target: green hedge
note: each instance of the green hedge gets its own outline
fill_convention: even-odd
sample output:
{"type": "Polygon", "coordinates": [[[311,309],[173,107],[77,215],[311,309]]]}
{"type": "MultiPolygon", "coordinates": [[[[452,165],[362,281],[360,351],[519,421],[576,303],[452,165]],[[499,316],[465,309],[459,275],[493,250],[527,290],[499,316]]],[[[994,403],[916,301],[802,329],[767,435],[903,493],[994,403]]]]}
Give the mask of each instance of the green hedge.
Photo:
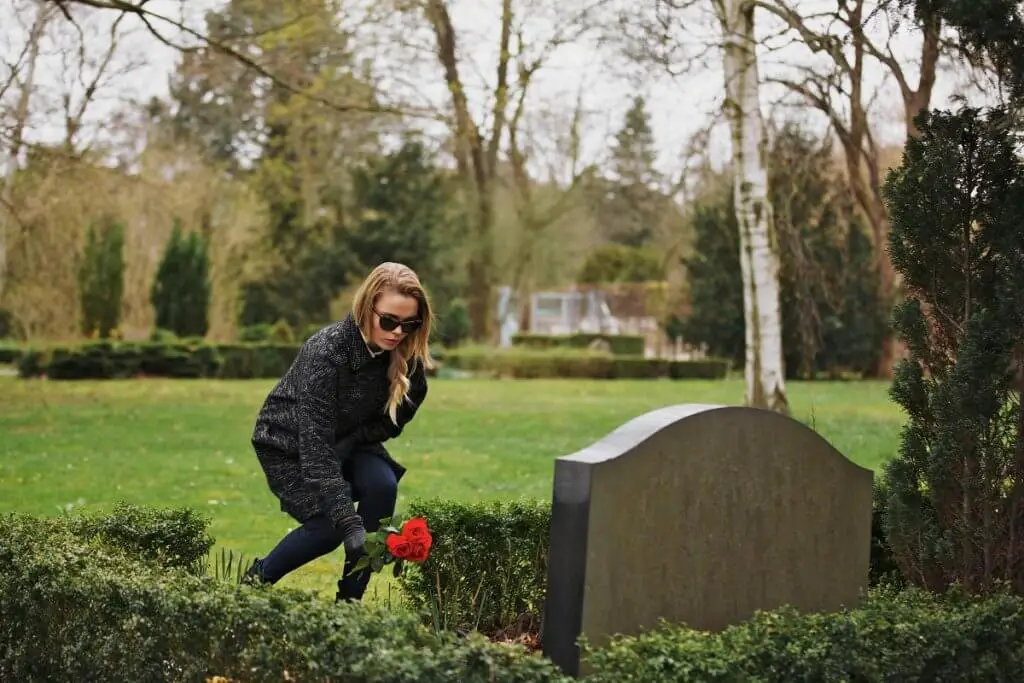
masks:
{"type": "Polygon", "coordinates": [[[242,379],[279,377],[285,372],[301,347],[296,344],[257,343],[217,344],[174,342],[147,342],[103,341],[64,346],[30,347],[24,350],[19,361],[19,374],[23,377],[34,377],[44,374],[53,379],[108,379],[140,376],[242,379]]]}
{"type": "Polygon", "coordinates": [[[527,348],[541,349],[562,348],[570,348],[583,349],[587,348],[594,342],[599,340],[607,343],[610,352],[616,355],[633,356],[644,356],[645,340],[643,336],[635,335],[618,335],[594,333],[578,333],[567,335],[548,335],[521,333],[512,336],[511,340],[513,345],[527,348]]]}
{"type": "MultiPolygon", "coordinates": [[[[412,566],[398,579],[405,598],[416,609],[431,612],[431,619],[443,628],[469,630],[477,629],[489,634],[525,629],[540,633],[547,577],[550,524],[550,503],[546,501],[522,500],[511,502],[466,503],[438,500],[417,500],[410,503],[410,513],[426,517],[436,539],[430,558],[422,566],[412,566]]],[[[880,522],[881,511],[877,506],[873,517],[870,568],[871,585],[902,585],[902,580],[889,552],[880,522]]],[[[884,498],[884,487],[875,487],[876,507],[884,498]]]]}
{"type": "MultiPolygon", "coordinates": [[[[108,515],[71,515],[43,519],[22,515],[0,516],[0,680],[128,680],[201,681],[213,676],[256,683],[287,680],[381,683],[450,681],[514,683],[569,683],[549,662],[516,646],[492,644],[476,633],[465,639],[425,627],[422,614],[364,605],[339,605],[284,587],[249,587],[205,575],[200,559],[210,548],[205,519],[189,511],[120,506],[108,515]]],[[[618,637],[601,649],[584,648],[592,683],[630,682],[767,683],[798,681],[997,683],[1017,681],[1024,662],[1024,599],[1001,594],[980,601],[955,592],[943,597],[877,587],[860,608],[833,614],[799,614],[789,609],[774,610],[713,635],[665,623],[637,637],[618,637]]],[[[430,560],[401,577],[402,588],[414,595],[448,598],[448,627],[499,624],[514,615],[528,614],[542,603],[546,567],[547,505],[531,502],[462,505],[440,501],[417,501],[410,510],[429,518],[437,541],[430,560]],[[482,597],[495,593],[496,600],[490,608],[482,597]]]]}
{"type": "MultiPolygon", "coordinates": [[[[301,347],[297,344],[259,342],[255,343],[213,344],[180,341],[104,341],[19,349],[18,368],[21,377],[37,377],[44,374],[52,379],[98,379],[127,378],[139,376],[236,379],[277,378],[284,374],[301,347]]],[[[496,349],[485,346],[443,350],[443,362],[447,367],[514,378],[671,379],[721,379],[728,375],[728,362],[723,360],[675,361],[616,355],[582,349],[496,349]]]]}
{"type": "Polygon", "coordinates": [[[411,502],[409,513],[426,517],[436,541],[424,565],[411,567],[398,578],[404,597],[412,607],[430,615],[430,620],[443,629],[478,630],[490,634],[517,629],[539,634],[547,577],[550,513],[550,504],[539,501],[523,501],[468,504],[437,500],[411,502]]]}
{"type": "Polygon", "coordinates": [[[0,341],[0,364],[14,364],[18,362],[22,354],[22,345],[14,342],[10,342],[0,341]]]}
{"type": "Polygon", "coordinates": [[[586,679],[598,683],[791,683],[795,682],[918,683],[1010,683],[1020,680],[1024,664],[1024,600],[1006,595],[980,600],[950,594],[942,597],[915,591],[898,592],[878,589],[857,609],[831,614],[800,614],[788,608],[756,615],[753,619],[714,635],[665,624],[638,637],[618,637],[607,647],[584,654],[595,673],[586,679]]]}
{"type": "Polygon", "coordinates": [[[729,374],[729,361],[717,359],[682,361],[615,355],[595,351],[553,348],[548,350],[519,348],[499,349],[484,347],[465,347],[446,350],[444,361],[446,367],[505,377],[529,379],[548,378],[629,379],[723,379],[729,374]]]}
{"type": "MultiPolygon", "coordinates": [[[[410,612],[391,612],[366,605],[339,605],[280,587],[247,587],[187,571],[123,543],[125,534],[80,536],[74,520],[43,520],[15,514],[0,520],[0,681],[202,681],[214,676],[253,683],[288,680],[386,683],[466,681],[520,683],[565,680],[546,659],[526,654],[521,647],[492,644],[478,634],[464,640],[447,633],[433,634],[410,612]]],[[[195,538],[194,528],[181,528],[184,536],[195,538]]],[[[158,514],[150,521],[161,527],[158,514]]],[[[136,523],[147,516],[135,515],[136,523]]]]}

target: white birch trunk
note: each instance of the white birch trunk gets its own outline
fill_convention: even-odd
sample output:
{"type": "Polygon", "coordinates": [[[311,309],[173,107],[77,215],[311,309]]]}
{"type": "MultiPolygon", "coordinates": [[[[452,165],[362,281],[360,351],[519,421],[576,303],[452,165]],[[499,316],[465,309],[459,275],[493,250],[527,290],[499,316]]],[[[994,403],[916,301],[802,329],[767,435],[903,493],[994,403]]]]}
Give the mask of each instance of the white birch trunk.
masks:
{"type": "Polygon", "coordinates": [[[725,108],[731,130],[736,213],[740,231],[739,240],[744,299],[746,361],[745,370],[747,405],[788,413],[783,358],[777,246],[774,239],[773,213],[769,202],[765,158],[767,142],[760,110],[753,4],[747,0],[720,0],[715,3],[723,29],[724,70],[726,91],[725,108]]]}

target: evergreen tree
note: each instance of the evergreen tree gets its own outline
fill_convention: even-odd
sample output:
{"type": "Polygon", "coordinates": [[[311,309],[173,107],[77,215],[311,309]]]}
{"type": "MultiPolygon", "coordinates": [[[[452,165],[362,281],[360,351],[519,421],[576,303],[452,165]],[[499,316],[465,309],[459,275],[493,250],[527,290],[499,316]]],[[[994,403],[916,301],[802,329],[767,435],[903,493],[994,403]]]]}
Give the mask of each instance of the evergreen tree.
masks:
{"type": "Polygon", "coordinates": [[[644,245],[650,240],[665,210],[667,199],[659,192],[660,176],[655,167],[656,153],[655,140],[644,98],[637,95],[625,116],[622,128],[617,132],[612,149],[612,178],[596,183],[601,196],[597,204],[600,212],[597,218],[606,237],[612,241],[626,246],[637,247],[644,245]]]}
{"type": "Polygon", "coordinates": [[[994,68],[996,73],[1007,87],[1012,97],[1024,101],[1024,5],[1018,0],[897,0],[896,6],[903,12],[910,10],[918,21],[941,21],[956,30],[959,35],[959,47],[966,57],[979,64],[985,58],[994,68]]]}
{"type": "Polygon", "coordinates": [[[384,261],[402,262],[415,270],[423,281],[431,284],[430,288],[440,307],[454,292],[444,284],[451,280],[444,257],[444,249],[439,239],[439,231],[452,217],[452,189],[443,173],[436,168],[422,142],[408,138],[396,152],[370,160],[352,173],[352,211],[354,218],[348,241],[363,270],[367,270],[384,261]]]}
{"type": "Polygon", "coordinates": [[[732,360],[735,367],[742,367],[745,360],[745,335],[743,290],[740,274],[739,229],[734,206],[732,183],[727,176],[711,176],[702,197],[693,205],[692,216],[694,239],[692,255],[684,259],[689,281],[690,315],[681,323],[682,338],[692,344],[705,344],[710,355],[732,360]]]}
{"type": "Polygon", "coordinates": [[[887,500],[885,525],[889,544],[907,580],[936,591],[958,581],[969,591],[990,591],[998,581],[1009,581],[1017,592],[1024,592],[1024,410],[1020,394],[1024,374],[1024,165],[1015,153],[1004,112],[964,108],[955,113],[935,112],[918,118],[922,138],[907,142],[901,167],[889,172],[884,189],[892,219],[890,250],[895,267],[904,278],[909,298],[895,310],[894,321],[911,354],[898,366],[890,394],[908,415],[898,455],[886,467],[887,500]]]}
{"type": "MultiPolygon", "coordinates": [[[[847,195],[838,188],[838,176],[827,147],[794,126],[786,126],[776,135],[771,149],[770,186],[780,244],[780,287],[785,365],[788,378],[811,377],[823,371],[836,372],[842,369],[864,373],[874,368],[886,328],[886,313],[877,296],[877,279],[871,243],[847,195]]],[[[692,256],[684,260],[688,272],[691,313],[682,326],[682,335],[689,343],[704,343],[712,355],[731,359],[741,368],[745,357],[743,298],[740,270],[738,229],[732,197],[733,188],[727,177],[710,174],[691,214],[695,236],[692,256]]]]}
{"type": "Polygon", "coordinates": [[[208,329],[211,288],[209,273],[210,268],[207,242],[197,231],[184,236],[179,219],[175,218],[172,232],[151,288],[151,301],[155,311],[157,328],[170,331],[180,337],[204,337],[208,329]]]}
{"type": "Polygon", "coordinates": [[[97,230],[94,224],[88,228],[85,247],[78,269],[78,281],[83,334],[108,339],[120,324],[124,287],[124,230],[122,224],[116,221],[107,221],[97,230]]]}

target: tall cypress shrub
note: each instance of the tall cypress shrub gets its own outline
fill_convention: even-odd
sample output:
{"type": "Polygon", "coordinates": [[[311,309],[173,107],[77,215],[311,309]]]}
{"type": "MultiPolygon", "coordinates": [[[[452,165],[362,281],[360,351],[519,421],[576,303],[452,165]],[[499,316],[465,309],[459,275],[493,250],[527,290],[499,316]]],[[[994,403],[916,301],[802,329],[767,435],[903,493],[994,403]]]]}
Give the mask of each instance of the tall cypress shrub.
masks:
{"type": "Polygon", "coordinates": [[[964,108],[955,113],[937,112],[920,116],[921,138],[908,141],[901,165],[889,173],[884,189],[892,219],[890,250],[895,269],[903,276],[908,298],[895,309],[894,323],[910,352],[898,366],[890,395],[908,414],[898,454],[887,466],[886,533],[903,575],[911,582],[936,591],[958,582],[971,591],[988,591],[1004,580],[1024,592],[1024,413],[1020,395],[1024,370],[1024,167],[1015,152],[1011,118],[1002,112],[964,108]]]}
{"type": "Polygon", "coordinates": [[[124,229],[120,221],[108,220],[99,226],[91,225],[88,229],[85,246],[77,271],[81,317],[81,329],[84,335],[91,337],[109,338],[120,322],[124,289],[124,229]]]}
{"type": "Polygon", "coordinates": [[[157,328],[171,331],[181,337],[203,337],[208,330],[211,289],[209,270],[209,258],[207,241],[195,231],[185,236],[179,219],[176,218],[167,244],[152,285],[150,300],[154,308],[157,328]]]}

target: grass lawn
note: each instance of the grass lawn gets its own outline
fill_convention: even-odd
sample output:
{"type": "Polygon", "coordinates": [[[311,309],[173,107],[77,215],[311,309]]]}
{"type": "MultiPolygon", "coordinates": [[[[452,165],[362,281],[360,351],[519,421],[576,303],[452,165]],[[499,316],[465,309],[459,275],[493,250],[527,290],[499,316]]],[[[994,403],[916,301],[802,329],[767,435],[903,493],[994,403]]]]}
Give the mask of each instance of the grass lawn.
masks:
{"type": "MultiPolygon", "coordinates": [[[[70,507],[105,508],[120,500],[140,504],[196,507],[209,515],[218,545],[250,557],[266,553],[292,523],[269,492],[249,443],[253,419],[272,381],[147,380],[56,382],[0,377],[0,512],[15,511],[49,515],[70,507]]],[[[627,420],[657,407],[684,402],[736,404],[743,402],[743,381],[551,381],[433,380],[427,404],[399,441],[389,442],[389,450],[409,469],[400,492],[399,507],[409,498],[445,498],[472,501],[529,497],[549,499],[554,459],[588,445],[627,420]]],[[[794,417],[808,423],[854,461],[875,469],[896,451],[902,416],[887,395],[887,382],[797,383],[788,386],[794,417]]],[[[342,555],[340,551],[291,574],[281,584],[312,589],[332,597],[342,555]]]]}

